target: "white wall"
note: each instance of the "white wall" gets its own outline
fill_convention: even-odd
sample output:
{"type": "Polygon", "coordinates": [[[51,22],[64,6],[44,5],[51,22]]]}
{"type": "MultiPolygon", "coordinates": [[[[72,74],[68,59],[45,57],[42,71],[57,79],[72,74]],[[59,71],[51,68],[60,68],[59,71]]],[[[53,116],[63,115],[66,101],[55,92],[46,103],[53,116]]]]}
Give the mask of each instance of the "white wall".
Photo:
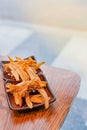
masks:
{"type": "Polygon", "coordinates": [[[0,0],[0,18],[6,18],[16,20],[20,20],[37,24],[43,24],[51,26],[62,27],[66,27],[78,29],[78,28],[82,30],[87,30],[87,0],[0,0]]]}

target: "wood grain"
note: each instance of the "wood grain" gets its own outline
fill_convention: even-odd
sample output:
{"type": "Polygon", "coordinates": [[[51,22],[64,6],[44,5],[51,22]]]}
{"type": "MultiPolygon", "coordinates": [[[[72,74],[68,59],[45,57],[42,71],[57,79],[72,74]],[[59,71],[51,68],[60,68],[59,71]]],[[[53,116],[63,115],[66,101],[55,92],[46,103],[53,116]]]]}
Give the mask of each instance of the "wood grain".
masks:
{"type": "Polygon", "coordinates": [[[42,68],[43,72],[45,75],[48,81],[50,87],[56,97],[56,101],[52,104],[50,105],[49,109],[45,110],[42,109],[34,111],[28,112],[29,111],[23,112],[15,112],[10,110],[7,103],[6,96],[4,88],[4,83],[2,79],[2,74],[0,70],[0,130],[58,130],[61,126],[71,106],[73,100],[77,94],[79,89],[80,83],[80,78],[76,73],[65,70],[44,65],[42,68]]]}

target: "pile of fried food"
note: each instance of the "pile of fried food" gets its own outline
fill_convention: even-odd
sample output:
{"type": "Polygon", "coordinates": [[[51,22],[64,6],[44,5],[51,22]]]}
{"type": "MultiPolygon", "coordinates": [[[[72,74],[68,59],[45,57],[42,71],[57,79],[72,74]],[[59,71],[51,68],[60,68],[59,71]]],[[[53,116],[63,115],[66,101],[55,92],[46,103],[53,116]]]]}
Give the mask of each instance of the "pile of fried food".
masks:
{"type": "Polygon", "coordinates": [[[23,59],[19,57],[15,57],[15,60],[8,56],[9,62],[10,63],[3,64],[4,71],[8,73],[9,75],[15,79],[15,81],[20,81],[16,84],[10,83],[11,82],[7,83],[6,84],[6,88],[7,92],[13,95],[15,103],[21,107],[22,107],[23,103],[23,99],[24,99],[26,104],[29,108],[33,108],[33,104],[35,103],[39,103],[44,104],[46,109],[49,107],[49,100],[50,98],[48,96],[46,91],[45,90],[46,85],[47,87],[47,83],[46,81],[42,81],[38,75],[38,71],[37,71],[42,64],[44,64],[44,62],[36,63],[36,59],[35,61],[32,57],[26,58],[28,59],[23,59]],[[37,94],[31,95],[30,93],[34,91],[36,91],[39,93],[37,94]]]}

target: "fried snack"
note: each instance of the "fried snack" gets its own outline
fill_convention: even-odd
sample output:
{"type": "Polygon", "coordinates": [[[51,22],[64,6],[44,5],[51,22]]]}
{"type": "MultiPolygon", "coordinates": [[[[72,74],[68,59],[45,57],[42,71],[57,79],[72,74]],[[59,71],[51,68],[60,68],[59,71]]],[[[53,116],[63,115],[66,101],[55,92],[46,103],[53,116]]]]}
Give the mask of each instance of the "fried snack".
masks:
{"type": "Polygon", "coordinates": [[[21,107],[22,105],[22,96],[21,98],[20,93],[16,92],[14,92],[13,94],[15,102],[15,103],[21,107]]]}
{"type": "Polygon", "coordinates": [[[49,98],[44,88],[46,87],[47,83],[46,81],[42,81],[38,75],[38,71],[37,71],[42,64],[44,64],[44,62],[41,62],[37,64],[35,60],[31,58],[31,57],[24,60],[17,56],[16,58],[15,56],[16,60],[16,61],[10,57],[8,55],[8,58],[10,62],[3,65],[4,70],[10,74],[11,75],[13,75],[15,80],[20,82],[15,84],[11,83],[7,83],[6,86],[7,92],[12,94],[14,98],[15,103],[21,107],[22,107],[23,101],[23,97],[25,100],[26,104],[29,108],[33,108],[33,103],[42,103],[42,104],[44,103],[46,110],[49,106],[49,98]],[[33,91],[38,91],[39,94],[34,95],[30,95],[30,93],[33,91]]]}
{"type": "Polygon", "coordinates": [[[36,103],[44,103],[44,98],[39,94],[31,96],[31,99],[30,97],[31,102],[36,103]]]}
{"type": "Polygon", "coordinates": [[[44,89],[43,87],[42,89],[38,89],[39,92],[43,97],[45,101],[44,104],[45,102],[45,108],[47,109],[49,106],[49,99],[47,94],[44,89]]]}
{"type": "Polygon", "coordinates": [[[37,79],[33,79],[35,80],[24,81],[19,83],[15,85],[11,83],[8,83],[6,84],[7,92],[12,92],[16,91],[14,92],[19,91],[23,91],[21,90],[26,91],[30,91],[38,89],[45,87],[46,87],[46,83],[47,85],[46,81],[41,81],[37,79]]]}
{"type": "Polygon", "coordinates": [[[25,96],[25,100],[28,107],[31,108],[33,107],[33,105],[30,99],[29,94],[30,93],[26,93],[25,96]]]}

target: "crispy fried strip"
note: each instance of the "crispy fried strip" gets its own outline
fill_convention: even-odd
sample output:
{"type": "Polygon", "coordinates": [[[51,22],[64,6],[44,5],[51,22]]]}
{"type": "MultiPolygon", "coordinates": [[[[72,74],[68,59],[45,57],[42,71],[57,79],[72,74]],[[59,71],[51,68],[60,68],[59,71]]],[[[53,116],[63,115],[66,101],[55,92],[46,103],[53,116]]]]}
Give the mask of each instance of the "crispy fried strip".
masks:
{"type": "Polygon", "coordinates": [[[43,62],[37,63],[39,64],[34,64],[33,67],[37,70],[41,65],[45,63],[46,62],[41,61],[43,62]]]}
{"type": "Polygon", "coordinates": [[[49,99],[47,94],[44,89],[44,88],[40,89],[37,89],[40,94],[44,97],[45,103],[45,108],[47,109],[49,106],[49,99]]]}
{"type": "Polygon", "coordinates": [[[17,73],[18,72],[13,70],[11,71],[17,82],[18,80],[19,82],[19,74],[17,73]]]}
{"type": "MultiPolygon", "coordinates": [[[[30,97],[31,101],[31,102],[38,103],[44,103],[45,102],[44,97],[40,94],[35,94],[37,95],[33,95],[30,97]]],[[[50,100],[50,97],[48,97],[48,100],[50,100]]]]}
{"type": "Polygon", "coordinates": [[[14,61],[9,55],[8,58],[10,62],[14,62],[14,61]]]}
{"type": "Polygon", "coordinates": [[[31,108],[33,107],[33,105],[30,99],[29,94],[30,93],[26,93],[25,96],[25,100],[28,107],[31,108]]]}
{"type": "Polygon", "coordinates": [[[35,79],[35,78],[40,80],[39,76],[38,75],[34,73],[33,69],[30,67],[28,67],[26,71],[27,71],[28,75],[29,75],[31,80],[35,79]]]}
{"type": "Polygon", "coordinates": [[[33,66],[31,65],[36,64],[36,61],[30,57],[24,61],[30,66],[33,66]]]}
{"type": "Polygon", "coordinates": [[[31,96],[30,100],[32,101],[30,102],[39,103],[44,103],[44,98],[39,94],[31,96]]]}
{"type": "Polygon", "coordinates": [[[25,81],[29,79],[29,78],[26,72],[23,70],[19,68],[16,69],[22,80],[25,81]]]}
{"type": "Polygon", "coordinates": [[[8,64],[9,69],[10,67],[11,72],[14,76],[17,82],[18,80],[19,82],[19,75],[15,68],[12,64],[8,64]]]}
{"type": "Polygon", "coordinates": [[[22,91],[27,91],[28,90],[28,86],[24,85],[26,86],[17,86],[13,84],[9,83],[6,84],[7,90],[7,92],[12,92],[10,93],[22,91]]]}
{"type": "Polygon", "coordinates": [[[22,97],[18,94],[20,93],[17,92],[13,93],[14,99],[16,104],[20,106],[21,108],[22,104],[22,97]]]}
{"type": "Polygon", "coordinates": [[[14,57],[16,58],[16,61],[24,61],[18,56],[14,57]]]}

